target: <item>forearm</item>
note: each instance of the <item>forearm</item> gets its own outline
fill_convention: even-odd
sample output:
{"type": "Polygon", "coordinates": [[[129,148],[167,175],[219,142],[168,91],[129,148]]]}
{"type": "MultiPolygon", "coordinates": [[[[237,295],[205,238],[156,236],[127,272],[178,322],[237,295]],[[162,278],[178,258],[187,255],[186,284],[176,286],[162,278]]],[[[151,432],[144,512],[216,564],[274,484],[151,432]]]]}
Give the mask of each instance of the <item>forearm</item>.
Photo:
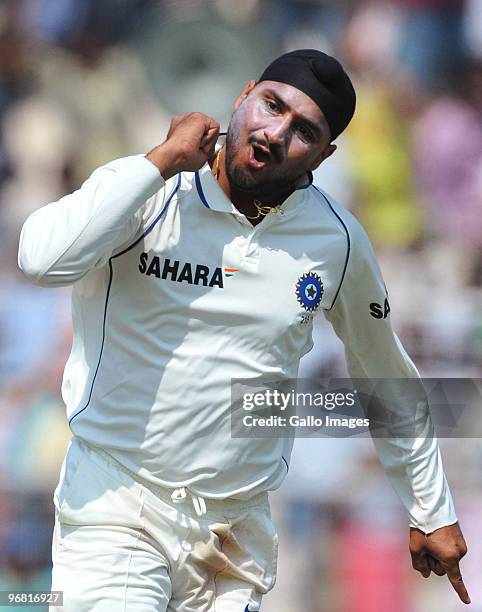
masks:
{"type": "Polygon", "coordinates": [[[410,526],[415,527],[426,533],[430,533],[441,527],[453,524],[457,521],[453,502],[449,487],[444,473],[440,451],[437,440],[429,433],[413,439],[393,438],[373,438],[378,455],[392,486],[399,497],[408,514],[410,526]]]}
{"type": "Polygon", "coordinates": [[[22,229],[19,246],[19,267],[35,283],[46,286],[57,286],[73,283],[93,268],[106,262],[116,247],[124,243],[138,229],[140,222],[139,208],[164,185],[164,180],[154,166],[143,157],[120,160],[97,170],[78,191],[36,211],[27,219],[22,229]]]}

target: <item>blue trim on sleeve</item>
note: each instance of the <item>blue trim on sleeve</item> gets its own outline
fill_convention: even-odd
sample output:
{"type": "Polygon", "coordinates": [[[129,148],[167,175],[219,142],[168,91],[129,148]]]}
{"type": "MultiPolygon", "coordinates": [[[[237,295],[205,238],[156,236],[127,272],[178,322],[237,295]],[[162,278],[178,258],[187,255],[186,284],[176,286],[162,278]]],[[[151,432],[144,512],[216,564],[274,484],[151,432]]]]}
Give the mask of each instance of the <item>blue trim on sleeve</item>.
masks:
{"type": "Polygon", "coordinates": [[[181,175],[179,173],[175,187],[158,216],[156,218],[144,233],[130,245],[125,249],[119,253],[109,258],[109,280],[106,294],[103,319],[102,338],[100,354],[92,381],[88,399],[86,405],[77,412],[73,414],[69,421],[69,426],[73,420],[89,406],[93,391],[94,385],[100,365],[102,357],[105,340],[106,330],[106,322],[108,302],[113,278],[113,273],[112,260],[124,254],[130,250],[135,246],[145,237],[149,234],[165,213],[172,199],[180,187],[181,179],[181,175]]]}
{"type": "Polygon", "coordinates": [[[178,190],[180,186],[181,178],[181,174],[178,174],[177,181],[174,189],[160,213],[148,228],[135,242],[130,245],[125,249],[119,253],[111,257],[112,260],[124,254],[135,246],[144,238],[149,234],[161,218],[167,209],[168,206],[173,197],[178,190]]]}
{"type": "Polygon", "coordinates": [[[282,458],[285,463],[286,467],[286,471],[289,472],[290,470],[290,466],[289,466],[287,461],[286,460],[283,456],[282,454],[281,456],[281,460],[282,458]]]}
{"type": "Polygon", "coordinates": [[[286,464],[287,472],[289,472],[289,465],[287,461],[283,455],[282,458],[285,464],[286,464]]]}
{"type": "Polygon", "coordinates": [[[201,200],[205,207],[209,209],[210,207],[203,192],[200,178],[199,171],[195,171],[195,181],[198,194],[201,200]]]}
{"type": "Polygon", "coordinates": [[[347,252],[344,266],[339,285],[336,293],[332,303],[329,309],[327,310],[331,310],[334,306],[344,280],[348,264],[350,254],[351,250],[351,242],[349,233],[348,229],[346,225],[342,219],[334,209],[327,197],[323,193],[316,185],[313,185],[314,188],[324,199],[333,213],[337,218],[342,225],[345,231],[347,240],[347,252]]]}

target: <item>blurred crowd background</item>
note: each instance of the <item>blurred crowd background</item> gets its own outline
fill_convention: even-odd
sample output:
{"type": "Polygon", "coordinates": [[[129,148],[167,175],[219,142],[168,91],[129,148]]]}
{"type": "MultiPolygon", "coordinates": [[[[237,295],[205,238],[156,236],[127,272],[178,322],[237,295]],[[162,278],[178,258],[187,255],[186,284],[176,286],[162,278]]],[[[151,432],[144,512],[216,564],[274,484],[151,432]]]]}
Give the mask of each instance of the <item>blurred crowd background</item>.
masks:
{"type": "MultiPolygon", "coordinates": [[[[358,215],[374,243],[389,290],[394,324],[406,347],[425,377],[482,377],[482,0],[0,0],[0,589],[49,589],[53,491],[69,436],[59,391],[62,371],[71,344],[69,289],[46,290],[29,284],[17,269],[16,256],[20,226],[31,211],[77,188],[96,166],[123,155],[147,151],[164,138],[171,115],[189,110],[205,111],[227,126],[232,103],[245,83],[278,54],[295,48],[312,47],[333,53],[343,61],[358,91],[358,109],[352,125],[337,142],[339,151],[316,172],[315,181],[358,215]]],[[[290,473],[282,489],[272,497],[281,538],[278,585],[262,605],[265,612],[450,612],[463,609],[445,578],[423,579],[410,568],[406,519],[375,456],[370,439],[298,439],[290,473]]],[[[445,465],[471,552],[462,564],[474,612],[482,611],[481,553],[482,447],[478,439],[441,440],[445,465]]],[[[321,316],[317,320],[315,349],[301,363],[303,376],[344,374],[343,348],[321,316]]]]}

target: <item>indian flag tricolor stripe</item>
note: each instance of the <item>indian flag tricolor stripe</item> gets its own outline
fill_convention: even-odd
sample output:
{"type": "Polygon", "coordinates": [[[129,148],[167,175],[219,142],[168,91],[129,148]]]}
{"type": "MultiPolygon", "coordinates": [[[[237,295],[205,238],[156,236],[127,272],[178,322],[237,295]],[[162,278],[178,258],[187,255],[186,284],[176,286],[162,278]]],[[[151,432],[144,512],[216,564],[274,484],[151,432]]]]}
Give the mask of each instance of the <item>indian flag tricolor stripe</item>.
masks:
{"type": "Polygon", "coordinates": [[[226,268],[225,266],[224,270],[226,277],[230,277],[234,275],[237,271],[238,273],[238,269],[234,268],[226,268]]]}

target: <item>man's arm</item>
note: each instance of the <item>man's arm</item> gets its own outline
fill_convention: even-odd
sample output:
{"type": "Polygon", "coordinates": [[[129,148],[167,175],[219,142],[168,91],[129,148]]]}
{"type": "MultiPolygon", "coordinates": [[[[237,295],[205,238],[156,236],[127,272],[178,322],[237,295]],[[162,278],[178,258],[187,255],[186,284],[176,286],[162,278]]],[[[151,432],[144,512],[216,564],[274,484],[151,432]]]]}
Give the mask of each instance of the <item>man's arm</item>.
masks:
{"type": "Polygon", "coordinates": [[[325,315],[344,344],[349,372],[352,378],[388,379],[393,379],[397,392],[391,395],[396,405],[397,420],[414,424],[414,436],[373,437],[377,452],[394,489],[408,512],[411,529],[411,550],[414,568],[425,575],[431,571],[438,573],[450,565],[449,578],[463,602],[470,603],[457,564],[465,552],[465,542],[458,526],[451,494],[444,474],[440,452],[431,421],[426,402],[417,405],[411,398],[410,392],[403,398],[403,389],[395,379],[419,378],[419,373],[391,327],[389,302],[382,276],[369,241],[364,231],[356,222],[350,225],[351,249],[344,278],[334,305],[325,315]],[[419,544],[423,535],[423,547],[419,544]]]}
{"type": "Polygon", "coordinates": [[[103,266],[115,250],[134,236],[142,222],[142,205],[165,185],[165,181],[183,170],[198,170],[212,155],[219,131],[219,126],[213,119],[199,113],[191,113],[173,118],[166,141],[151,151],[146,157],[138,156],[114,161],[96,170],[79,190],[34,212],[26,221],[22,229],[19,246],[19,267],[32,281],[43,286],[60,286],[70,284],[80,279],[92,269],[103,266]]]}
{"type": "Polygon", "coordinates": [[[39,209],[29,216],[22,228],[19,245],[19,266],[28,278],[39,285],[53,287],[71,284],[81,278],[89,271],[105,264],[115,249],[133,237],[141,223],[140,207],[166,183],[154,166],[143,156],[117,160],[95,170],[88,180],[77,191],[39,209]]]}

